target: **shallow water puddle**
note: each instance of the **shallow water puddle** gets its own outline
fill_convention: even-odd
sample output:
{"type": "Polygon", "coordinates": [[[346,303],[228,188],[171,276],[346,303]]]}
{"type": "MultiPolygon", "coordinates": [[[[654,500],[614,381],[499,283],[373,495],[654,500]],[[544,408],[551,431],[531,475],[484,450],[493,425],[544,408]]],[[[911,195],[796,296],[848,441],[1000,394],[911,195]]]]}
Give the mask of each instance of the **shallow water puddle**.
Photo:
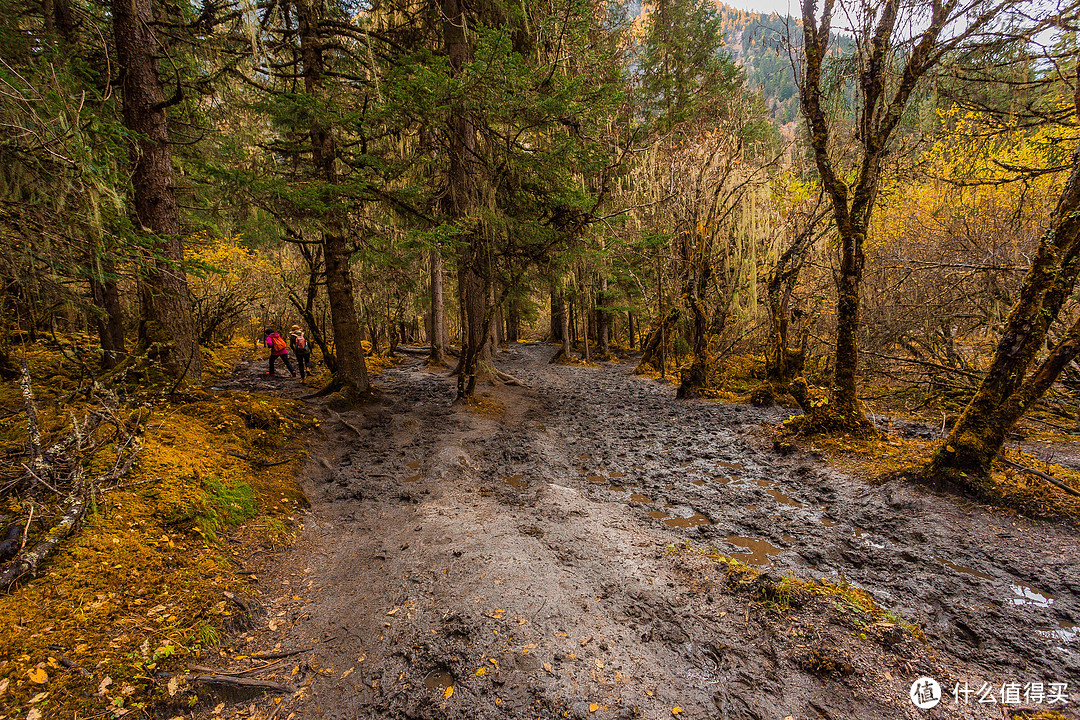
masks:
{"type": "Polygon", "coordinates": [[[642,494],[638,493],[633,493],[630,497],[630,502],[633,503],[650,504],[654,503],[654,500],[642,494]]]}
{"type": "Polygon", "coordinates": [[[819,518],[819,522],[824,526],[829,528],[837,526],[839,524],[838,521],[833,520],[823,516],[819,518]]]}
{"type": "Polygon", "coordinates": [[[669,517],[663,520],[666,526],[678,528],[688,528],[700,526],[711,525],[711,521],[701,513],[695,512],[689,517],[669,517]]]}
{"type": "Polygon", "coordinates": [[[415,470],[420,468],[420,461],[410,461],[406,463],[406,467],[410,469],[415,470]]]}
{"type": "Polygon", "coordinates": [[[700,479],[696,479],[692,481],[692,484],[696,486],[703,486],[706,484],[704,480],[700,479]]]}
{"type": "Polygon", "coordinates": [[[586,477],[587,482],[598,483],[602,483],[606,482],[606,478],[600,475],[591,474],[586,477]]]}
{"type": "Polygon", "coordinates": [[[416,482],[420,480],[422,476],[418,474],[404,478],[404,482],[416,482]]]}
{"type": "Polygon", "coordinates": [[[626,473],[619,471],[613,471],[609,473],[609,478],[615,479],[616,478],[622,478],[626,476],[626,473]]]}
{"type": "Polygon", "coordinates": [[[806,505],[794,499],[782,492],[773,488],[766,488],[766,492],[775,500],[780,503],[787,506],[800,508],[806,505]]]}
{"type": "Polygon", "coordinates": [[[1080,636],[1080,626],[1073,625],[1060,620],[1057,627],[1043,626],[1035,630],[1036,634],[1050,640],[1055,640],[1068,643],[1075,642],[1080,636]]]}
{"type": "Polygon", "coordinates": [[[445,669],[438,668],[428,673],[424,681],[425,687],[429,690],[436,691],[442,693],[448,688],[453,686],[453,676],[445,669]]]}
{"type": "Polygon", "coordinates": [[[1014,584],[1010,584],[1009,586],[1015,596],[1011,599],[1014,605],[1029,605],[1042,608],[1047,608],[1055,602],[1055,598],[1048,593],[1040,592],[1026,585],[1014,584]]]}
{"type": "Polygon", "coordinates": [[[717,467],[732,470],[742,470],[744,467],[744,463],[738,462],[718,461],[716,464],[717,467]]]}
{"type": "Polygon", "coordinates": [[[527,490],[530,484],[524,479],[522,474],[516,474],[514,475],[502,478],[502,483],[512,487],[517,490],[527,490]]]}
{"type": "Polygon", "coordinates": [[[936,561],[946,567],[959,573],[973,576],[988,580],[994,580],[994,578],[989,575],[968,567],[957,564],[942,558],[935,558],[936,561]]]}
{"type": "Polygon", "coordinates": [[[709,525],[713,524],[707,517],[696,511],[689,517],[674,516],[667,512],[660,510],[654,510],[647,513],[651,518],[662,520],[667,527],[687,529],[688,528],[709,525]]]}
{"type": "Polygon", "coordinates": [[[769,566],[773,564],[772,557],[780,553],[782,550],[765,541],[736,535],[729,535],[724,540],[733,545],[746,548],[744,552],[731,552],[730,557],[750,565],[761,566],[769,566]]]}

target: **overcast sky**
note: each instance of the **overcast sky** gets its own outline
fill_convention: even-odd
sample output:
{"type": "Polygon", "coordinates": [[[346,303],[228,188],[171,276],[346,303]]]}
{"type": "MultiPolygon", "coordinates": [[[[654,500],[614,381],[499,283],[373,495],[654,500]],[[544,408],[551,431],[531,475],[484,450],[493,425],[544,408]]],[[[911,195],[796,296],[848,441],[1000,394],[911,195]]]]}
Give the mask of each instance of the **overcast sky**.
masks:
{"type": "Polygon", "coordinates": [[[725,4],[735,7],[739,9],[767,13],[775,12],[781,15],[799,15],[801,6],[799,0],[724,0],[725,4]]]}

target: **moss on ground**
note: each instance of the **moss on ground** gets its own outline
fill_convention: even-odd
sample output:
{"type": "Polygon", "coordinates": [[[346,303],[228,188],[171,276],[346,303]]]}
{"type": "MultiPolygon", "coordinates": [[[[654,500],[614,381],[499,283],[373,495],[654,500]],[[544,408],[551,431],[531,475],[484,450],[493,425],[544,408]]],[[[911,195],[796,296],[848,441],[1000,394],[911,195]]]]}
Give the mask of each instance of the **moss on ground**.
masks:
{"type": "MultiPolygon", "coordinates": [[[[0,718],[26,718],[34,711],[45,718],[116,717],[147,708],[165,695],[163,671],[179,669],[202,648],[217,642],[235,610],[223,593],[243,591],[247,579],[235,571],[251,550],[289,543],[299,507],[307,503],[295,480],[302,459],[304,434],[313,424],[293,401],[247,392],[209,392],[182,402],[158,401],[122,411],[123,420],[143,427],[142,448],[134,469],[111,488],[103,488],[77,532],[39,569],[39,574],[0,599],[0,718]],[[268,469],[258,463],[285,460],[289,462],[268,469]]],[[[75,388],[78,369],[53,350],[36,346],[26,348],[47,440],[64,431],[67,420],[55,402],[75,388]]],[[[16,386],[0,383],[0,403],[13,412],[0,422],[0,445],[5,452],[21,452],[26,441],[26,420],[16,386]]],[[[0,512],[22,520],[30,514],[29,497],[5,497],[0,512]]],[[[35,499],[35,515],[47,520],[30,534],[44,534],[54,508],[35,499]]],[[[112,460],[108,451],[99,453],[94,462],[106,465],[112,460]]]]}

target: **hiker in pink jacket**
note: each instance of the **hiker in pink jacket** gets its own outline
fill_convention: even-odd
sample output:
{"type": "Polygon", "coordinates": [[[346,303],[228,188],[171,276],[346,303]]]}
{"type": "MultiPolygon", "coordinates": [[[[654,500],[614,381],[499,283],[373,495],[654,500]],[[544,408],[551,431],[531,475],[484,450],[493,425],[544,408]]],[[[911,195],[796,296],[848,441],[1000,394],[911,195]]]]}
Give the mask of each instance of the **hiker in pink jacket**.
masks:
{"type": "Polygon", "coordinates": [[[289,350],[288,345],[283,337],[271,328],[266,328],[264,341],[266,346],[270,349],[268,376],[275,376],[275,360],[279,357],[283,360],[292,377],[296,377],[297,373],[288,355],[289,350]]]}

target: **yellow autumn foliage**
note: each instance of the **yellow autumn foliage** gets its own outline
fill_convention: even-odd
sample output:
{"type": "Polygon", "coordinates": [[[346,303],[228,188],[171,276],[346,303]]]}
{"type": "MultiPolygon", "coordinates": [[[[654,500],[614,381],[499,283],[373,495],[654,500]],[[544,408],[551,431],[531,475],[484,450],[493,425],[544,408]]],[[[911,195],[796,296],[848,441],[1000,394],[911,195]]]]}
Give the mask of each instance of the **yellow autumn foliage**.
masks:
{"type": "MultiPolygon", "coordinates": [[[[244,567],[252,550],[289,543],[298,507],[307,503],[294,478],[302,456],[302,434],[313,422],[300,414],[297,402],[248,392],[196,393],[196,399],[121,411],[121,420],[144,426],[143,447],[134,470],[115,487],[100,492],[78,531],[43,565],[38,575],[0,599],[0,684],[6,685],[5,706],[25,706],[35,693],[49,692],[48,717],[97,716],[110,706],[133,709],[166,691],[153,673],[179,665],[219,638],[236,609],[223,595],[224,591],[243,592],[247,579],[234,571],[244,567]],[[271,461],[291,459],[287,464],[265,469],[230,453],[271,461]],[[127,685],[136,689],[125,695],[119,690],[127,685]]],[[[31,345],[26,348],[47,442],[65,430],[68,419],[56,410],[54,399],[73,387],[75,370],[58,352],[31,345]]],[[[19,412],[0,421],[0,446],[25,443],[26,413],[19,412]]],[[[9,498],[0,513],[24,519],[30,510],[24,501],[9,498]]],[[[22,407],[12,383],[0,383],[0,399],[10,408],[22,407]]],[[[114,458],[105,450],[95,462],[106,465],[114,458]]],[[[38,506],[36,516],[50,509],[38,506]]]]}

